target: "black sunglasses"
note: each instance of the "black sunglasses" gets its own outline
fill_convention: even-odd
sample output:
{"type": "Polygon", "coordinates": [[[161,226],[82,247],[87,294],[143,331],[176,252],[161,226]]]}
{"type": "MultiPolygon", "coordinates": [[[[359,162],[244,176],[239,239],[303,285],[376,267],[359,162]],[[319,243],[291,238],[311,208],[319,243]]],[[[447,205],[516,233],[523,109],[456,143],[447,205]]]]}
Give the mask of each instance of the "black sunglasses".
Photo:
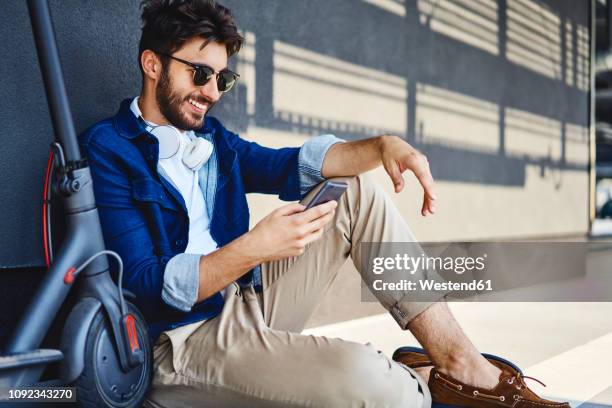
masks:
{"type": "Polygon", "coordinates": [[[228,69],[224,69],[218,72],[217,72],[211,67],[207,65],[194,63],[163,53],[159,54],[165,56],[187,65],[193,69],[193,81],[195,86],[203,86],[215,75],[219,92],[223,93],[227,92],[232,88],[240,75],[228,69]]]}

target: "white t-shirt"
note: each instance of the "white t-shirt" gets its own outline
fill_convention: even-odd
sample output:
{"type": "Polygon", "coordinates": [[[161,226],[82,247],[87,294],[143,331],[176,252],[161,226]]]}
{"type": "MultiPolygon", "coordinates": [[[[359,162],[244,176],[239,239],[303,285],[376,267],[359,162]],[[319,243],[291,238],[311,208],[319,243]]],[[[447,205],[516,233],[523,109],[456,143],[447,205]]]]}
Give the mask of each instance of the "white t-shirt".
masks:
{"type": "MultiPolygon", "coordinates": [[[[218,249],[218,246],[210,234],[210,221],[207,212],[203,193],[199,183],[198,172],[190,169],[183,163],[182,158],[184,150],[190,141],[197,137],[193,131],[181,131],[181,141],[178,153],[172,157],[158,160],[157,169],[160,175],[170,182],[181,194],[185,202],[188,211],[189,223],[189,232],[188,243],[185,253],[199,254],[206,255],[218,249]]],[[[142,116],[138,103],[139,97],[135,97],[130,106],[133,113],[138,117],[142,116]]],[[[146,123],[153,127],[158,125],[147,121],[146,123]]]]}

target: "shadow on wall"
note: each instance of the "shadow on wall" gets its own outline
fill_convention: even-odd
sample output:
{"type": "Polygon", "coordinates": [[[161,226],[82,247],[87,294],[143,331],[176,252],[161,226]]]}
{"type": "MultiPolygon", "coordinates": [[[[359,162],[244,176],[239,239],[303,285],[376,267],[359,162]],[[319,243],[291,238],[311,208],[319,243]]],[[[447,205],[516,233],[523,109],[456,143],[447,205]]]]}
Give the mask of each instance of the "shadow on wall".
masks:
{"type": "MultiPolygon", "coordinates": [[[[566,153],[570,138],[578,143],[586,143],[588,72],[588,9],[584,2],[524,0],[466,0],[459,2],[435,0],[350,0],[330,2],[318,0],[300,3],[272,0],[253,2],[227,0],[248,40],[237,64],[250,71],[236,92],[228,94],[214,112],[240,132],[249,125],[310,134],[333,133],[349,138],[360,138],[388,132],[402,135],[431,156],[434,174],[439,179],[508,185],[523,185],[526,165],[532,164],[551,169],[585,169],[585,160],[571,160],[566,153]],[[454,126],[461,118],[463,131],[454,126]],[[460,163],[463,172],[454,171],[460,163]]],[[[138,2],[103,1],[95,4],[73,1],[51,2],[68,86],[79,130],[116,110],[119,99],[137,94],[141,78],[136,65],[139,28],[138,2]]],[[[40,82],[29,80],[28,89],[39,95],[40,82]]],[[[45,112],[45,103],[39,99],[34,107],[45,112]]],[[[28,18],[23,4],[21,23],[28,18]]]]}
{"type": "MultiPolygon", "coordinates": [[[[388,132],[402,136],[429,156],[435,179],[507,186],[525,186],[527,166],[538,166],[542,177],[587,168],[588,78],[588,2],[525,0],[353,0],[293,2],[282,0],[222,0],[233,12],[247,39],[244,49],[232,63],[241,74],[241,82],[213,111],[231,129],[241,132],[253,127],[307,134],[333,133],[351,140],[388,132]]],[[[52,131],[25,2],[1,2],[0,7],[2,44],[0,119],[4,125],[0,167],[0,209],[6,214],[8,234],[17,243],[40,243],[39,198],[52,131]]],[[[141,80],[137,62],[137,46],[140,32],[139,1],[103,1],[50,0],[68,90],[78,132],[115,112],[121,99],[138,94],[141,80]]],[[[0,250],[4,265],[31,266],[41,264],[40,248],[23,245],[17,256],[13,250],[0,250]]]]}
{"type": "MultiPolygon", "coordinates": [[[[233,9],[248,38],[245,56],[240,56],[238,65],[249,74],[246,94],[248,123],[255,126],[314,135],[329,132],[351,139],[386,133],[400,134],[428,155],[435,179],[523,187],[527,165],[539,166],[542,178],[548,173],[569,170],[587,170],[588,78],[588,8],[586,3],[527,0],[466,0],[459,2],[431,0],[364,0],[348,2],[311,1],[302,5],[280,1],[258,2],[257,6],[229,0],[227,4],[233,9]]],[[[235,118],[231,110],[217,113],[229,123],[235,118]]]]}

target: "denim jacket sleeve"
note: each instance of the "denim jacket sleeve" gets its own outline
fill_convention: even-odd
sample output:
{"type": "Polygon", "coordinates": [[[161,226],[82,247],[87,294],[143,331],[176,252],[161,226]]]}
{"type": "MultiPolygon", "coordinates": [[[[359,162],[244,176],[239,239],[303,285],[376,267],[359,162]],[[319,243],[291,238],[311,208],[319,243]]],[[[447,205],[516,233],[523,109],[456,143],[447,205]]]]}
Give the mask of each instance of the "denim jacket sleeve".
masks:
{"type": "Polygon", "coordinates": [[[167,301],[173,296],[167,296],[163,301],[162,294],[164,287],[164,271],[171,258],[163,256],[158,256],[155,252],[152,237],[148,227],[146,216],[132,198],[132,184],[122,164],[124,160],[112,147],[99,142],[95,137],[81,138],[81,147],[88,159],[94,185],[95,197],[106,248],[118,253],[124,263],[123,278],[124,287],[134,293],[137,297],[139,305],[145,315],[161,310],[186,311],[175,303],[167,301]]]}
{"type": "Polygon", "coordinates": [[[326,152],[333,144],[344,141],[332,135],[326,135],[313,138],[308,141],[301,147],[290,147],[275,149],[262,146],[254,142],[246,141],[235,134],[223,128],[224,133],[230,146],[237,151],[240,163],[245,188],[247,193],[252,192],[272,194],[278,194],[282,200],[288,201],[301,199],[313,186],[324,180],[321,174],[321,169],[326,152]]]}
{"type": "Polygon", "coordinates": [[[299,168],[300,190],[302,196],[306,195],[311,188],[325,180],[321,173],[324,159],[330,147],[337,143],[345,141],[331,134],[327,134],[311,138],[304,143],[300,150],[298,161],[299,168]]]}

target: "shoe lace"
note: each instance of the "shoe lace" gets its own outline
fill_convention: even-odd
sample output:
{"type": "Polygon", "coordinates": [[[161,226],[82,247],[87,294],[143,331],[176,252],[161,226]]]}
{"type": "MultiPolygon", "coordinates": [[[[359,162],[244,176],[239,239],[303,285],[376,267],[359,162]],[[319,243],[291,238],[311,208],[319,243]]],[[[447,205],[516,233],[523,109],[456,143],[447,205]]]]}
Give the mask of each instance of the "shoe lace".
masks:
{"type": "Polygon", "coordinates": [[[527,379],[535,381],[544,387],[547,385],[543,383],[543,382],[536,378],[530,376],[526,376],[521,373],[517,373],[515,376],[511,377],[508,380],[508,384],[512,384],[516,378],[517,382],[517,389],[521,389],[523,387],[527,387],[527,385],[525,381],[523,381],[527,379]]]}
{"type": "MultiPolygon", "coordinates": [[[[529,379],[535,381],[544,387],[546,387],[546,383],[545,385],[543,382],[536,378],[528,376],[525,376],[521,374],[517,374],[522,378],[520,379],[529,379]]],[[[524,384],[524,381],[523,382],[524,384]]]]}
{"type": "MultiPolygon", "coordinates": [[[[528,379],[533,380],[539,383],[545,387],[546,385],[541,381],[533,377],[523,375],[522,373],[517,373],[516,376],[511,377],[507,380],[509,384],[512,384],[516,378],[518,383],[515,387],[519,390],[522,388],[527,386],[524,380],[528,379]]],[[[492,399],[501,401],[505,401],[505,396],[499,396],[483,393],[479,391],[475,390],[473,393],[474,397],[479,398],[492,399]]],[[[521,399],[521,395],[515,395],[512,397],[516,400],[521,399]]]]}

